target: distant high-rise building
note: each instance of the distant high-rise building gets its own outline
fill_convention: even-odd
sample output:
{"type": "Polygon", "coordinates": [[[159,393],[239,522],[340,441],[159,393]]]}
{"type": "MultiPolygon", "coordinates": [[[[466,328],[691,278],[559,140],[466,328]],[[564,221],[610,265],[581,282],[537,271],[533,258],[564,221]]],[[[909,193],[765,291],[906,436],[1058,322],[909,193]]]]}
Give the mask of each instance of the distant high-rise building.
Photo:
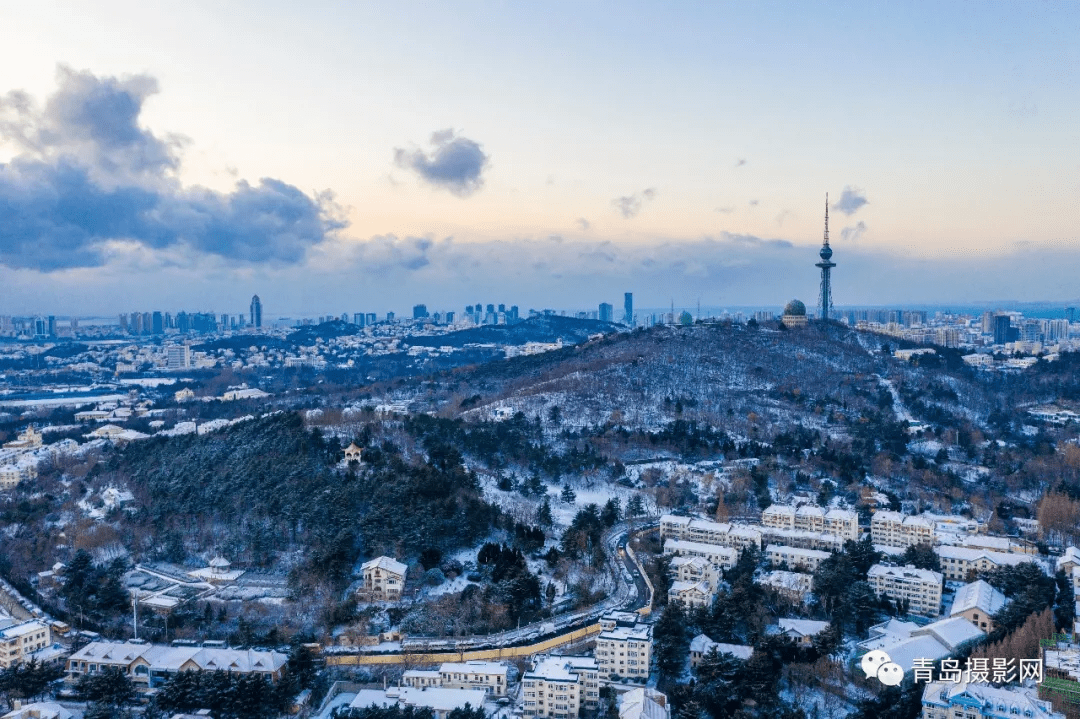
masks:
{"type": "Polygon", "coordinates": [[[375,325],[377,321],[377,317],[376,313],[372,312],[366,314],[366,325],[370,326],[375,325]]]}
{"type": "Polygon", "coordinates": [[[46,318],[40,317],[36,317],[34,323],[34,335],[38,338],[43,338],[47,336],[48,328],[48,324],[46,318]]]}
{"type": "Polygon", "coordinates": [[[250,308],[250,324],[257,328],[262,328],[262,304],[258,295],[254,295],[251,301],[250,308]]]}
{"type": "Polygon", "coordinates": [[[506,311],[506,305],[502,303],[501,302],[498,306],[498,312],[501,313],[505,313],[506,311]]]}
{"type": "Polygon", "coordinates": [[[413,307],[413,319],[421,319],[429,317],[429,314],[425,304],[418,304],[413,307]]]}
{"type": "Polygon", "coordinates": [[[445,322],[448,324],[453,324],[455,317],[455,311],[448,311],[445,316],[445,322]]]}
{"type": "Polygon", "coordinates": [[[186,312],[182,311],[176,315],[176,328],[181,333],[188,333],[191,329],[190,317],[186,312]]]}
{"type": "Polygon", "coordinates": [[[515,305],[510,308],[509,316],[515,321],[519,319],[519,307],[515,305]]]}
{"type": "Polygon", "coordinates": [[[1009,337],[1011,326],[1011,319],[1009,315],[999,314],[994,317],[994,325],[993,330],[994,340],[994,344],[1004,344],[1010,341],[1009,337]]]}
{"type": "Polygon", "coordinates": [[[55,338],[57,335],[56,317],[52,315],[48,316],[47,328],[48,336],[51,338],[55,338]]]}
{"type": "Polygon", "coordinates": [[[169,346],[166,353],[166,360],[168,369],[186,369],[190,367],[190,348],[188,345],[169,346]]]}
{"type": "Polygon", "coordinates": [[[164,333],[164,317],[161,311],[155,311],[152,315],[152,334],[156,335],[160,335],[164,333]]]}
{"type": "Polygon", "coordinates": [[[357,326],[361,328],[365,326],[364,318],[364,313],[354,313],[352,323],[357,326]]]}
{"type": "Polygon", "coordinates": [[[234,326],[235,326],[235,320],[230,321],[230,316],[227,314],[222,314],[220,317],[220,325],[223,330],[227,330],[234,326]]]}
{"type": "Polygon", "coordinates": [[[143,313],[135,312],[131,313],[130,328],[131,334],[138,335],[143,334],[143,313]]]}
{"type": "Polygon", "coordinates": [[[142,315],[142,334],[146,335],[150,334],[153,326],[152,315],[150,312],[143,312],[142,315]]]}
{"type": "Polygon", "coordinates": [[[122,333],[126,333],[129,331],[128,322],[128,315],[125,313],[121,313],[118,318],[118,322],[119,328],[122,333]]]}
{"type": "Polygon", "coordinates": [[[387,312],[386,318],[387,322],[392,322],[394,321],[396,316],[394,312],[387,312]]]}
{"type": "Polygon", "coordinates": [[[599,306],[599,312],[598,317],[600,321],[609,322],[613,322],[613,306],[609,303],[601,303],[599,306]]]}
{"type": "Polygon", "coordinates": [[[828,195],[826,195],[824,236],[823,245],[819,252],[820,262],[815,265],[821,269],[821,281],[819,293],[820,311],[820,318],[827,322],[830,318],[830,314],[832,307],[831,280],[831,269],[837,265],[831,261],[833,252],[829,244],[828,223],[828,195]]]}
{"type": "Polygon", "coordinates": [[[985,311],[982,316],[981,329],[981,333],[988,335],[994,333],[994,313],[990,311],[985,311]]]}
{"type": "Polygon", "coordinates": [[[626,292],[624,295],[624,312],[623,323],[632,328],[634,324],[633,303],[633,292],[626,292]]]}

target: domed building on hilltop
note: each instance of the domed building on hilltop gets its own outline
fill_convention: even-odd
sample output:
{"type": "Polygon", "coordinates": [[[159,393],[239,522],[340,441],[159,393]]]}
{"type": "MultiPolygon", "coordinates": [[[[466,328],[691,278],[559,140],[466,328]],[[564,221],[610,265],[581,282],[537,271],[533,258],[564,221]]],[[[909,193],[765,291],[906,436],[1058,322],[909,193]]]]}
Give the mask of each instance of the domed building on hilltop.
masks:
{"type": "Polygon", "coordinates": [[[803,302],[797,299],[793,299],[786,305],[781,319],[784,325],[789,328],[793,328],[806,326],[808,321],[806,308],[803,302]]]}

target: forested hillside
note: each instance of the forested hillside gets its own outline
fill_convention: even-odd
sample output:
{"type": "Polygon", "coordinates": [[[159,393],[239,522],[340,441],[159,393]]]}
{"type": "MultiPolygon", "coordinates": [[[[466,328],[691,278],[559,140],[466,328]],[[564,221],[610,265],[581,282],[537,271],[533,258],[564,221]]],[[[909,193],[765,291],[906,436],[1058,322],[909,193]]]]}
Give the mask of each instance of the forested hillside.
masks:
{"type": "Polygon", "coordinates": [[[368,453],[364,466],[345,472],[335,468],[342,455],[338,440],[325,440],[318,430],[306,431],[299,415],[284,413],[247,421],[205,436],[189,435],[130,444],[108,460],[101,479],[122,481],[134,490],[139,507],[131,522],[161,538],[149,553],[173,561],[182,561],[195,552],[217,551],[229,553],[232,559],[257,566],[294,569],[320,579],[345,580],[357,559],[385,551],[407,556],[430,546],[448,549],[479,540],[497,517],[497,511],[484,502],[474,477],[464,470],[459,454],[444,445],[433,445],[426,458],[405,458],[389,443],[368,453]]]}

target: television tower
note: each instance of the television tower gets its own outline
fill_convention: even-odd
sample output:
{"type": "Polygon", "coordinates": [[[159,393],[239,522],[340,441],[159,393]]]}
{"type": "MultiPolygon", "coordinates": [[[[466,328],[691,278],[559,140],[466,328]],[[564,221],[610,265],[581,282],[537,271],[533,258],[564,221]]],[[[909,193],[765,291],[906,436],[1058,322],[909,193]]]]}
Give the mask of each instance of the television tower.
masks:
{"type": "Polygon", "coordinates": [[[821,261],[814,266],[821,268],[821,276],[819,296],[820,312],[821,319],[827,321],[830,317],[832,306],[831,281],[831,269],[837,265],[831,261],[833,252],[829,244],[828,221],[828,197],[826,193],[824,238],[823,245],[819,252],[821,261]]]}

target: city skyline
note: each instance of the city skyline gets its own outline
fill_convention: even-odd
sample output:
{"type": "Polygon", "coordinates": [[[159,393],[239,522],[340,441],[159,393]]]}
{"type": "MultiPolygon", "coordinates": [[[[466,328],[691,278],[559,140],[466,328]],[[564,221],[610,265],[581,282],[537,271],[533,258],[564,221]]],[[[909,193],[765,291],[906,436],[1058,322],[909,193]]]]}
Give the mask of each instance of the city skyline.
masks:
{"type": "Polygon", "coordinates": [[[107,8],[14,7],[0,41],[0,203],[8,209],[0,230],[0,312],[60,312],[71,303],[107,315],[133,303],[242,305],[251,294],[271,288],[291,314],[319,312],[328,293],[339,303],[408,307],[420,292],[462,306],[477,285],[493,296],[526,288],[518,304],[542,305],[552,295],[581,306],[633,284],[644,304],[662,305],[673,295],[714,304],[780,304],[795,296],[813,305],[817,281],[805,267],[815,259],[823,191],[834,197],[834,246],[845,258],[836,304],[1034,300],[1072,301],[1077,295],[1066,267],[1077,261],[1077,152],[1067,133],[1078,110],[1075,43],[1066,43],[1080,16],[1071,6],[994,6],[973,13],[958,3],[898,7],[650,8],[618,16],[598,6],[549,5],[545,10],[483,6],[461,13],[434,9],[418,24],[408,7],[373,8],[198,6],[195,12],[114,2],[107,8]],[[811,38],[838,33],[844,43],[810,43],[811,38]],[[204,37],[197,52],[183,37],[204,37]]]}

